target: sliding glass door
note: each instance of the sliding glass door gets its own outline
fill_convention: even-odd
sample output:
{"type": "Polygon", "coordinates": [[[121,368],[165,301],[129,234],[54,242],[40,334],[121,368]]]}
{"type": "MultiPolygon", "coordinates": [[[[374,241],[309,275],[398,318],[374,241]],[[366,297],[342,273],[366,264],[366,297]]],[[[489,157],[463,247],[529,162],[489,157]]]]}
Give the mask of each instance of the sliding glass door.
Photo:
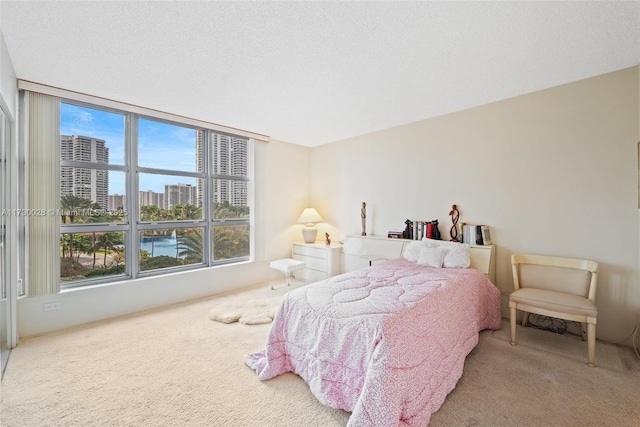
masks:
{"type": "Polygon", "coordinates": [[[16,313],[19,282],[18,277],[22,277],[18,272],[18,267],[20,262],[18,236],[20,220],[15,209],[18,205],[19,189],[19,160],[18,145],[14,143],[14,123],[1,107],[0,110],[0,351],[1,359],[0,372],[3,373],[9,357],[10,349],[17,345],[16,313]]]}
{"type": "Polygon", "coordinates": [[[10,309],[8,301],[10,293],[7,285],[5,251],[7,225],[6,224],[6,210],[7,206],[6,201],[7,187],[7,146],[10,139],[10,128],[9,123],[4,113],[0,109],[0,212],[3,212],[0,216],[0,342],[1,372],[4,373],[4,369],[8,360],[11,345],[8,341],[8,337],[10,333],[9,323],[10,321],[10,309]]]}

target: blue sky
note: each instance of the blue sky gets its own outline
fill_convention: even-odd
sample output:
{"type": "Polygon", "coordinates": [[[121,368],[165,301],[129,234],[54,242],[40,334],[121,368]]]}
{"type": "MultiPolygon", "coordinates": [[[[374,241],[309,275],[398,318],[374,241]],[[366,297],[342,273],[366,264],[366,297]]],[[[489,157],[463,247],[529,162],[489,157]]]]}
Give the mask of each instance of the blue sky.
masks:
{"type": "MultiPolygon", "coordinates": [[[[194,172],[196,168],[195,153],[195,130],[140,118],[138,122],[138,154],[140,166],[194,172]]],[[[109,163],[123,165],[125,160],[124,136],[125,132],[125,119],[123,115],[69,104],[61,103],[61,121],[60,126],[62,135],[81,135],[105,140],[106,145],[109,149],[109,163]]],[[[142,174],[140,178],[140,190],[150,190],[163,193],[165,184],[173,184],[182,183],[196,185],[196,180],[191,178],[160,175],[142,174]]],[[[109,194],[124,194],[125,187],[124,178],[124,173],[111,171],[109,175],[109,194]]]]}

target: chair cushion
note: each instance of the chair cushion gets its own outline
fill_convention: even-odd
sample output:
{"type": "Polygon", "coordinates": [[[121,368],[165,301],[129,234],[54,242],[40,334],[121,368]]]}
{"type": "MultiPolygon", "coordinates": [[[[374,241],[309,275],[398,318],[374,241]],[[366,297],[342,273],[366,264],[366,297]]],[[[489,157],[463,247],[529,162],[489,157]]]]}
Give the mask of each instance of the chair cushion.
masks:
{"type": "Polygon", "coordinates": [[[306,267],[306,263],[302,261],[291,259],[282,259],[278,260],[270,262],[270,268],[278,270],[282,272],[287,273],[302,269],[306,267]]]}
{"type": "Polygon", "coordinates": [[[520,264],[519,269],[520,287],[523,288],[529,287],[573,294],[584,297],[588,296],[591,277],[591,272],[584,270],[544,265],[528,264],[520,264]]]}
{"type": "Polygon", "coordinates": [[[571,294],[560,292],[541,289],[527,288],[522,288],[511,293],[509,300],[518,303],[526,304],[548,310],[574,315],[582,315],[592,317],[597,317],[597,307],[593,302],[586,298],[571,294]]]}

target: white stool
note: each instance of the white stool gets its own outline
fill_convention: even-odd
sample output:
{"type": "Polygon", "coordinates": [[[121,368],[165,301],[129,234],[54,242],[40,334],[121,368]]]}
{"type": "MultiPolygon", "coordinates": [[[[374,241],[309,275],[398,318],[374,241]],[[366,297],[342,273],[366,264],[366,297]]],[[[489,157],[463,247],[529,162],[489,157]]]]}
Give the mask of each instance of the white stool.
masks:
{"type": "MultiPolygon", "coordinates": [[[[307,266],[305,262],[292,259],[281,259],[279,260],[273,261],[270,263],[270,267],[279,271],[283,272],[285,275],[286,285],[289,286],[291,285],[291,274],[295,271],[303,269],[307,266]]],[[[276,289],[272,284],[271,289],[276,289]]]]}

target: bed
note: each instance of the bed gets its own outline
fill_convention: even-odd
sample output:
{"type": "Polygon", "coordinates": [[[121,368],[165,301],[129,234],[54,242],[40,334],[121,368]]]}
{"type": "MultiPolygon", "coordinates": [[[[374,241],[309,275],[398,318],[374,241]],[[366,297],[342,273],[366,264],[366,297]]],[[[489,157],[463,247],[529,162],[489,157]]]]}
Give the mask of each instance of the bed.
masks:
{"type": "Polygon", "coordinates": [[[465,358],[478,342],[480,330],[501,328],[500,293],[483,272],[475,268],[445,267],[447,256],[457,252],[459,264],[469,266],[469,247],[461,244],[438,245],[430,242],[412,242],[403,249],[402,257],[359,269],[293,290],[286,295],[273,323],[265,350],[250,354],[245,363],[258,373],[260,380],[267,380],[286,372],[292,372],[303,378],[319,401],[326,405],[351,412],[348,426],[426,426],[433,412],[437,411],[462,375],[465,358]]]}

